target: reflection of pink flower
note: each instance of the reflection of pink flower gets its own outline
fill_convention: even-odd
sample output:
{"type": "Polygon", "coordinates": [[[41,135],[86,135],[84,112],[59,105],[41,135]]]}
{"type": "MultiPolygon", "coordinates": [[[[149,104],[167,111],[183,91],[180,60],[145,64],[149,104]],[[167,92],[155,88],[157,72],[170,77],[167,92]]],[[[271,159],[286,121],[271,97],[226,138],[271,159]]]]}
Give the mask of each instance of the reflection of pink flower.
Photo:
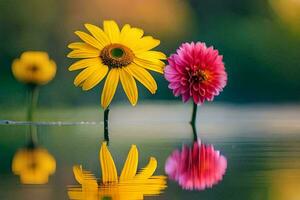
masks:
{"type": "Polygon", "coordinates": [[[169,88],[172,89],[175,96],[182,96],[183,101],[186,102],[191,98],[193,99],[194,103],[198,104],[202,104],[205,100],[212,101],[214,96],[218,95],[221,90],[225,87],[227,80],[227,73],[226,75],[224,64],[222,60],[224,58],[219,54],[218,50],[213,49],[213,47],[206,47],[205,43],[197,42],[198,43],[191,42],[193,43],[185,43],[178,49],[176,54],[171,55],[168,59],[169,65],[165,67],[165,77],[169,82],[169,88]]]}
{"type": "Polygon", "coordinates": [[[201,144],[200,140],[195,142],[194,143],[192,148],[191,148],[183,144],[182,151],[176,150],[169,156],[166,162],[165,170],[171,180],[176,180],[183,189],[194,190],[203,190],[211,187],[221,181],[227,167],[227,161],[225,157],[221,155],[219,151],[216,151],[212,145],[201,144]]]}

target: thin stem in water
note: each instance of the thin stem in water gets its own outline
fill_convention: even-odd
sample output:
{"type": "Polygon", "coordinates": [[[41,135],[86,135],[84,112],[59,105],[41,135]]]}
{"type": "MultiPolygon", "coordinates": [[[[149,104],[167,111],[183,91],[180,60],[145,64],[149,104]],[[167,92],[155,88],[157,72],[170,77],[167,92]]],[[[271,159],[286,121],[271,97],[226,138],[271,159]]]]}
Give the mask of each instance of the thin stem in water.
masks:
{"type": "Polygon", "coordinates": [[[104,137],[105,141],[109,142],[109,135],[108,126],[109,120],[108,122],[109,112],[109,107],[107,107],[104,111],[104,137]]]}
{"type": "Polygon", "coordinates": [[[197,134],[196,125],[197,109],[198,108],[197,104],[193,102],[193,106],[192,117],[190,123],[192,127],[193,131],[194,141],[197,141],[198,137],[197,134]]]}
{"type": "Polygon", "coordinates": [[[30,125],[30,134],[29,145],[28,143],[29,148],[35,148],[38,144],[38,140],[37,127],[33,125],[30,125]]]}

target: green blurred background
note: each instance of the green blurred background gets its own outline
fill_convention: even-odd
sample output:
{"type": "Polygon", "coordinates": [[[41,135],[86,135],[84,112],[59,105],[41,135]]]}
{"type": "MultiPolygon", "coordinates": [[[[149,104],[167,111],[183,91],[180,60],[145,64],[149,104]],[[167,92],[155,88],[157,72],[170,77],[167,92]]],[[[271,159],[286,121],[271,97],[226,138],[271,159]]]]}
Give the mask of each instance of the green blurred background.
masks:
{"type": "MultiPolygon", "coordinates": [[[[160,39],[161,43],[159,49],[163,51],[168,55],[176,50],[181,43],[187,41],[203,41],[217,48],[223,54],[229,78],[228,84],[224,91],[216,100],[235,103],[251,103],[255,102],[272,103],[284,102],[297,103],[300,99],[300,60],[299,56],[300,48],[300,0],[212,0],[208,1],[192,0],[187,1],[177,0],[154,0],[150,1],[132,0],[118,0],[110,1],[90,0],[86,1],[80,0],[28,0],[24,1],[16,0],[0,0],[0,106],[24,106],[26,91],[23,85],[14,80],[11,71],[11,64],[13,59],[20,56],[23,51],[30,50],[38,50],[47,51],[57,63],[58,69],[57,77],[49,84],[43,87],[40,102],[41,106],[51,106],[98,105],[100,100],[101,85],[88,92],[83,91],[79,88],[74,87],[72,82],[77,72],[68,72],[67,68],[73,60],[66,58],[68,51],[67,44],[78,39],[74,34],[74,30],[84,30],[83,24],[87,22],[102,26],[103,19],[114,19],[120,24],[128,23],[144,29],[146,33],[160,39]]],[[[142,87],[139,88],[140,99],[157,100],[175,100],[162,75],[154,74],[159,86],[157,94],[152,95],[142,87]]],[[[114,103],[124,98],[124,93],[120,88],[114,103]]]]}

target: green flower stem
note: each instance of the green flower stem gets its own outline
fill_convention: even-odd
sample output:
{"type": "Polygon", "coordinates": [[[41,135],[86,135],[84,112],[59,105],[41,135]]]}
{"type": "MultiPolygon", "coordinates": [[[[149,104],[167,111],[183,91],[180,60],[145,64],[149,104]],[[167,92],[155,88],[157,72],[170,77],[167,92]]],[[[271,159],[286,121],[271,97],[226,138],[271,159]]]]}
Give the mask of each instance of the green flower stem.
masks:
{"type": "MultiPolygon", "coordinates": [[[[39,89],[37,85],[28,85],[28,104],[27,117],[27,121],[32,122],[34,121],[34,112],[37,106],[39,94],[39,89]]],[[[32,147],[36,146],[38,142],[37,129],[37,127],[31,124],[29,125],[29,129],[30,137],[29,146],[32,147]]]]}
{"type": "Polygon", "coordinates": [[[30,136],[28,144],[29,149],[30,148],[35,148],[38,144],[38,138],[37,131],[37,127],[33,125],[30,125],[29,127],[30,131],[29,129],[30,133],[30,136]]]}
{"type": "Polygon", "coordinates": [[[195,122],[196,124],[197,110],[198,106],[193,101],[193,106],[192,117],[190,123],[192,127],[194,139],[194,141],[197,141],[198,138],[197,133],[196,126],[195,122]]]}
{"type": "Polygon", "coordinates": [[[34,112],[36,108],[38,101],[39,93],[39,89],[37,85],[28,85],[28,105],[27,116],[27,120],[32,122],[34,118],[34,112]]]}
{"type": "Polygon", "coordinates": [[[109,107],[107,107],[104,111],[104,137],[105,141],[109,142],[109,137],[108,124],[109,120],[108,122],[109,112],[109,107]]]}

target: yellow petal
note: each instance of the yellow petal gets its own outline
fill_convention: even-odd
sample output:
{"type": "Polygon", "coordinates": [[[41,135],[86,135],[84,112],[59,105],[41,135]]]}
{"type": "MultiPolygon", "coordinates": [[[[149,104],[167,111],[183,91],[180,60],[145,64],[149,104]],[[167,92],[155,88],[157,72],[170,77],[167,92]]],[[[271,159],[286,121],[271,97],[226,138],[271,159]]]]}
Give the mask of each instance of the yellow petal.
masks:
{"type": "Polygon", "coordinates": [[[130,25],[126,24],[127,25],[124,25],[121,31],[120,38],[120,43],[121,43],[129,47],[130,48],[134,48],[137,44],[141,37],[143,36],[144,32],[142,29],[136,28],[131,28],[130,25]]]}
{"type": "Polygon", "coordinates": [[[72,71],[86,68],[92,66],[102,66],[102,60],[101,62],[100,58],[89,58],[87,59],[83,59],[76,62],[71,65],[68,69],[70,71],[72,71]]]}
{"type": "Polygon", "coordinates": [[[138,92],[136,83],[132,75],[126,71],[122,69],[120,71],[120,77],[121,83],[126,94],[130,102],[133,106],[136,105],[138,98],[138,92]]]}
{"type": "Polygon", "coordinates": [[[141,67],[154,71],[159,73],[163,73],[164,68],[165,64],[165,63],[159,60],[155,60],[149,61],[151,60],[146,60],[138,58],[135,58],[133,62],[141,67]]]}
{"type": "Polygon", "coordinates": [[[38,51],[27,51],[23,53],[22,52],[21,59],[23,61],[25,61],[30,62],[36,60],[45,61],[49,60],[49,57],[47,53],[46,52],[38,51]]]}
{"type": "Polygon", "coordinates": [[[134,64],[131,64],[131,65],[124,68],[126,70],[136,79],[141,83],[153,94],[155,93],[157,89],[157,85],[154,79],[150,73],[146,70],[141,67],[134,64]]]}
{"type": "Polygon", "coordinates": [[[73,171],[75,178],[78,183],[83,184],[84,180],[84,178],[82,170],[82,166],[75,165],[74,167],[73,165],[73,171]]]}
{"type": "Polygon", "coordinates": [[[111,43],[110,42],[110,41],[108,37],[104,31],[100,28],[97,26],[90,24],[85,24],[85,26],[88,30],[99,42],[103,47],[111,43]]]}
{"type": "Polygon", "coordinates": [[[146,167],[141,170],[142,171],[138,173],[135,177],[137,179],[147,179],[151,177],[155,171],[157,167],[157,162],[155,158],[153,157],[151,157],[146,167]]]}
{"type": "Polygon", "coordinates": [[[67,56],[67,57],[72,58],[95,58],[100,56],[100,51],[97,49],[91,47],[90,49],[77,49],[70,52],[67,56]]]}
{"type": "MultiPolygon", "coordinates": [[[[75,178],[77,181],[77,182],[81,184],[82,188],[82,192],[86,193],[87,194],[93,193],[97,192],[98,188],[98,185],[97,180],[93,174],[89,171],[84,171],[81,166],[75,165],[77,166],[73,166],[73,171],[75,178]]],[[[76,191],[73,188],[74,192],[76,191]]]]}
{"type": "Polygon", "coordinates": [[[116,167],[112,157],[107,147],[107,146],[106,142],[103,142],[100,151],[100,163],[102,171],[102,181],[104,184],[112,182],[117,182],[118,180],[116,167]]]}
{"type": "Polygon", "coordinates": [[[103,23],[104,28],[104,32],[108,35],[108,39],[109,38],[111,43],[118,43],[119,41],[120,35],[120,31],[118,26],[116,22],[112,20],[105,20],[103,23]]]}
{"type": "Polygon", "coordinates": [[[83,85],[82,89],[85,90],[89,90],[91,89],[99,83],[106,75],[108,71],[108,67],[102,64],[103,65],[98,65],[93,74],[89,76],[83,84],[83,85]]]}
{"type": "Polygon", "coordinates": [[[104,87],[102,93],[101,100],[101,104],[103,108],[107,108],[111,102],[116,91],[119,80],[119,69],[111,69],[106,79],[104,87]]]}
{"type": "Polygon", "coordinates": [[[135,54],[136,54],[147,51],[153,48],[154,48],[160,44],[160,41],[150,36],[146,36],[142,38],[137,42],[137,43],[132,50],[133,50],[135,54]]]}
{"type": "Polygon", "coordinates": [[[132,145],[127,157],[127,159],[124,165],[122,172],[121,171],[120,181],[125,181],[131,179],[136,175],[138,164],[138,151],[136,145],[132,145]]]}
{"type": "Polygon", "coordinates": [[[159,59],[157,60],[163,60],[167,59],[166,55],[164,53],[157,51],[145,51],[147,52],[142,52],[135,55],[137,57],[141,59],[147,60],[151,61],[159,59]]]}
{"type": "Polygon", "coordinates": [[[93,50],[94,48],[94,47],[86,43],[82,42],[72,42],[74,43],[70,43],[68,46],[68,48],[76,50],[74,49],[83,49],[88,50],[92,48],[93,50]]]}
{"type": "Polygon", "coordinates": [[[94,73],[94,72],[97,68],[93,66],[94,67],[89,67],[80,72],[76,77],[74,81],[74,85],[77,86],[81,86],[86,79],[93,73],[94,73]]]}
{"type": "Polygon", "coordinates": [[[96,48],[101,50],[104,47],[100,42],[90,35],[84,32],[80,31],[76,31],[75,34],[79,36],[83,41],[92,46],[96,48]]]}

